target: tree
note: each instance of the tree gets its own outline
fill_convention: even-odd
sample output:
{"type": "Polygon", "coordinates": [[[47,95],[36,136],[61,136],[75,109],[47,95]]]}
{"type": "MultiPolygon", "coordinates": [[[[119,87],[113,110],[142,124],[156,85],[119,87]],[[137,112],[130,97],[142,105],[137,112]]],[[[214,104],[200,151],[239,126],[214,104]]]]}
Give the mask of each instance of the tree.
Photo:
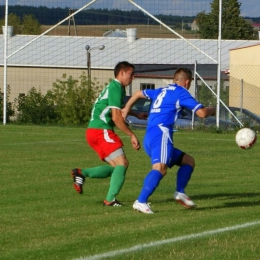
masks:
{"type": "MultiPolygon", "coordinates": [[[[240,15],[240,8],[241,4],[236,0],[222,0],[222,39],[234,39],[249,40],[254,39],[254,31],[252,26],[243,19],[240,15]]],[[[219,11],[219,0],[214,0],[211,4],[211,12],[207,14],[205,12],[198,13],[196,20],[198,21],[200,37],[206,39],[218,39],[219,11]]]]}
{"type": "MultiPolygon", "coordinates": [[[[40,24],[36,18],[35,19],[34,15],[28,14],[30,15],[24,15],[22,21],[20,17],[15,14],[11,13],[8,16],[8,24],[9,26],[13,26],[13,34],[20,34],[35,35],[39,35],[41,32],[41,28],[40,24]]],[[[3,18],[1,21],[0,19],[0,24],[1,26],[5,25],[5,21],[3,18]]]]}
{"type": "Polygon", "coordinates": [[[41,32],[41,28],[40,24],[36,18],[32,15],[24,15],[23,18],[23,28],[22,32],[23,34],[32,35],[39,35],[41,32]]]}
{"type": "MultiPolygon", "coordinates": [[[[8,16],[8,26],[13,26],[13,34],[20,34],[22,30],[21,24],[21,20],[20,17],[12,13],[11,12],[8,16]]],[[[0,20],[0,25],[3,26],[5,25],[5,19],[1,19],[3,20],[0,20]]]]}

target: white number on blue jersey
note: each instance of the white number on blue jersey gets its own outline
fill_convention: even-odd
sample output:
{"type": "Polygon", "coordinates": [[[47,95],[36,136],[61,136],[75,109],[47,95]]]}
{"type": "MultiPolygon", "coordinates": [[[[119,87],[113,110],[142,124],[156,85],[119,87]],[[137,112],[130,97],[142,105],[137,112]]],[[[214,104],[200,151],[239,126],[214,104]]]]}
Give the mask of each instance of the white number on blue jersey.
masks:
{"type": "Polygon", "coordinates": [[[162,102],[164,97],[165,97],[166,93],[166,90],[163,90],[157,97],[153,105],[153,108],[159,108],[162,102]]]}

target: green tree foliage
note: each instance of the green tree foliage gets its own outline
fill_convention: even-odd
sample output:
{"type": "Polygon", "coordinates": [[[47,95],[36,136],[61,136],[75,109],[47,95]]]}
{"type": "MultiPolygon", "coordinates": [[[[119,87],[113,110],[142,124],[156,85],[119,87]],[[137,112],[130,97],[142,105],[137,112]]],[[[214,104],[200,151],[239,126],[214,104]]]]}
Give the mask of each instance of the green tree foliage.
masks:
{"type": "MultiPolygon", "coordinates": [[[[198,86],[198,95],[197,100],[198,98],[199,102],[206,106],[216,106],[217,100],[215,95],[209,89],[205,84],[200,85],[202,86],[198,86]]],[[[220,98],[227,106],[229,103],[229,88],[225,86],[224,87],[224,82],[222,79],[220,87],[220,98]]],[[[214,85],[213,91],[217,94],[217,85],[214,85]]]]}
{"type": "Polygon", "coordinates": [[[92,106],[102,88],[98,82],[90,82],[84,71],[79,78],[79,80],[73,79],[72,76],[63,75],[63,80],[57,80],[53,85],[52,91],[53,99],[56,105],[56,110],[60,117],[59,122],[60,124],[69,125],[82,125],[87,124],[90,118],[92,106]]]}
{"type": "MultiPolygon", "coordinates": [[[[254,31],[252,26],[243,19],[240,15],[240,8],[241,4],[236,0],[222,0],[222,39],[236,39],[247,40],[254,39],[254,31]]],[[[206,39],[218,39],[219,10],[219,0],[214,0],[211,4],[211,12],[207,14],[204,12],[198,13],[196,20],[198,22],[199,28],[200,37],[206,39]]]]}
{"type": "MultiPolygon", "coordinates": [[[[143,13],[142,11],[136,10],[125,11],[117,9],[91,9],[93,8],[80,12],[75,15],[75,21],[77,25],[93,25],[116,24],[126,25],[135,24],[147,24],[148,20],[148,16],[143,13]]],[[[36,18],[41,24],[46,25],[53,25],[67,17],[69,14],[69,8],[50,8],[43,6],[36,7],[28,6],[17,5],[15,6],[9,6],[9,11],[15,14],[21,18],[25,15],[34,14],[36,18]]],[[[156,16],[158,19],[171,26],[176,26],[177,23],[181,24],[182,21],[186,23],[190,23],[194,20],[194,16],[183,16],[163,15],[161,14],[156,16]]],[[[0,5],[0,17],[4,17],[4,11],[5,9],[3,5],[0,5]]],[[[158,24],[157,22],[150,18],[148,23],[152,25],[158,24]]]]}
{"type": "Polygon", "coordinates": [[[20,96],[14,101],[16,102],[17,116],[17,122],[21,123],[38,124],[49,124],[53,123],[57,120],[57,116],[52,98],[52,94],[49,92],[45,95],[42,94],[40,90],[35,90],[37,89],[33,87],[28,93],[29,94],[24,96],[20,96]]]}
{"type": "Polygon", "coordinates": [[[39,35],[41,32],[41,28],[40,24],[36,18],[35,19],[34,15],[24,15],[23,20],[23,28],[22,32],[23,34],[32,35],[39,35]]]}
{"type": "MultiPolygon", "coordinates": [[[[33,16],[35,15],[27,14],[29,15],[24,15],[22,19],[18,16],[16,14],[10,13],[8,16],[8,24],[9,26],[13,26],[13,34],[20,34],[35,35],[39,35],[41,32],[41,26],[37,19],[33,16]]],[[[5,25],[5,21],[3,18],[1,21],[0,19],[0,24],[1,26],[5,25]]]]}
{"type": "MultiPolygon", "coordinates": [[[[21,21],[20,17],[12,13],[11,12],[8,16],[8,24],[9,26],[13,26],[13,34],[21,34],[22,30],[21,21]]],[[[5,19],[1,19],[0,21],[0,25],[3,26],[5,25],[5,19]]]]}
{"type": "MultiPolygon", "coordinates": [[[[10,122],[10,116],[11,118],[14,114],[14,111],[13,106],[11,102],[9,102],[10,87],[8,84],[7,88],[7,92],[6,95],[7,93],[6,102],[6,122],[10,122]]],[[[0,97],[0,120],[3,121],[4,111],[4,98],[2,94],[0,97]]],[[[1,90],[0,88],[0,92],[1,94],[1,90]]]]}

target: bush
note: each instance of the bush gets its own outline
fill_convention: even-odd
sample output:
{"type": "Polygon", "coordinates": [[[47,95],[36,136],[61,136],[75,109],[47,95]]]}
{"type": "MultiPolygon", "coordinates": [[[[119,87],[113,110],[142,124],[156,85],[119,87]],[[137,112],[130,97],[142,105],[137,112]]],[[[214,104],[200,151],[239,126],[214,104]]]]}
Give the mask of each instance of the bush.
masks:
{"type": "Polygon", "coordinates": [[[34,87],[28,92],[28,95],[18,97],[15,101],[15,105],[17,113],[16,119],[17,123],[42,124],[51,124],[74,125],[84,125],[88,123],[90,119],[92,106],[103,87],[94,79],[95,82],[91,82],[86,75],[84,71],[78,79],[73,79],[72,76],[63,75],[62,80],[58,79],[53,85],[52,89],[48,91],[46,95],[44,95],[34,87]]]}
{"type": "MultiPolygon", "coordinates": [[[[13,106],[11,102],[9,102],[10,87],[8,84],[7,89],[6,106],[6,122],[10,122],[10,118],[14,115],[14,111],[13,106]]],[[[0,120],[3,121],[4,107],[4,97],[1,95],[0,98],[0,120]]],[[[0,93],[1,93],[1,89],[0,88],[0,93]]]]}
{"type": "Polygon", "coordinates": [[[59,123],[67,125],[83,125],[89,122],[92,106],[101,90],[104,87],[99,85],[98,86],[99,82],[91,82],[86,75],[84,71],[79,78],[79,80],[73,79],[72,76],[67,77],[65,73],[63,76],[64,80],[57,80],[53,85],[52,94],[56,107],[56,111],[59,116],[59,123]]]}
{"type": "Polygon", "coordinates": [[[53,100],[52,99],[52,95],[50,91],[46,95],[42,95],[41,90],[37,91],[36,88],[33,87],[29,92],[27,96],[20,96],[15,100],[16,104],[17,112],[17,122],[20,123],[43,124],[51,124],[56,122],[57,120],[58,115],[56,113],[53,100]]]}

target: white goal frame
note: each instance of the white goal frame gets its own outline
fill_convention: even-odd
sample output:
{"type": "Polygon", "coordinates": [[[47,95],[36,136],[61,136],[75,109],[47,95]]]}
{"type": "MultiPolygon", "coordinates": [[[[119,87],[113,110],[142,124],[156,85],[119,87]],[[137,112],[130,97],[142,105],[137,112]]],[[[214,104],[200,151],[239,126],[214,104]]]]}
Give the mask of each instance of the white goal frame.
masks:
{"type": "MultiPolygon", "coordinates": [[[[242,124],[227,107],[220,99],[220,87],[221,71],[220,67],[221,63],[221,29],[222,4],[222,0],[219,0],[219,26],[218,49],[218,59],[217,61],[209,55],[200,49],[195,45],[187,39],[186,39],[181,35],[158,19],[132,0],[124,0],[129,2],[143,12],[167,29],[183,40],[197,50],[210,59],[215,63],[218,64],[217,81],[217,94],[213,93],[216,96],[217,100],[216,126],[219,127],[219,118],[220,102],[227,108],[240,124],[242,126],[242,124]]],[[[88,7],[94,3],[99,0],[93,0],[88,3],[81,8],[72,13],[67,17],[43,33],[27,43],[12,53],[8,55],[7,53],[8,39],[7,35],[8,19],[8,0],[6,0],[5,17],[5,29],[4,44],[4,82],[3,87],[4,85],[3,114],[3,124],[6,125],[7,105],[7,68],[8,64],[7,63],[8,59],[14,55],[46,34],[75,15],[88,7]]],[[[197,74],[204,83],[206,82],[197,74]]],[[[210,87],[206,84],[207,87],[212,91],[210,87]]],[[[196,71],[193,76],[196,77],[196,71]]]]}

